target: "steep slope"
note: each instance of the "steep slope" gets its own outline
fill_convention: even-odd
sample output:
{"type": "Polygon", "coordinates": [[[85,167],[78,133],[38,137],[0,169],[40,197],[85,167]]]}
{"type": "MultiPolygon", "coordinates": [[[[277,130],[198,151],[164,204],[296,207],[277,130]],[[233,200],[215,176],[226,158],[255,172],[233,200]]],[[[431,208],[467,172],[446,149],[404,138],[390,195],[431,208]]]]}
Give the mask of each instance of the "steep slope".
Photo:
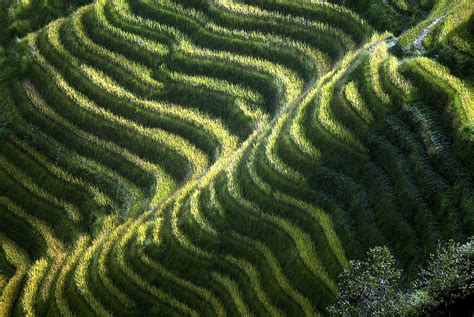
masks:
{"type": "MultiPolygon", "coordinates": [[[[388,34],[379,34],[353,12],[341,6],[323,2],[213,0],[209,1],[98,0],[24,38],[34,64],[26,79],[1,88],[9,132],[0,148],[0,310],[3,314],[54,315],[322,315],[338,293],[335,278],[352,258],[357,258],[372,246],[386,244],[411,273],[434,249],[438,240],[453,238],[462,240],[474,233],[473,130],[474,118],[473,87],[430,58],[412,55],[394,56],[392,46],[416,42],[444,3],[440,0],[428,19],[395,39],[388,34]]],[[[446,21],[440,32],[466,34],[446,21]]],[[[467,2],[459,1],[458,7],[443,9],[446,20],[467,2]]]]}

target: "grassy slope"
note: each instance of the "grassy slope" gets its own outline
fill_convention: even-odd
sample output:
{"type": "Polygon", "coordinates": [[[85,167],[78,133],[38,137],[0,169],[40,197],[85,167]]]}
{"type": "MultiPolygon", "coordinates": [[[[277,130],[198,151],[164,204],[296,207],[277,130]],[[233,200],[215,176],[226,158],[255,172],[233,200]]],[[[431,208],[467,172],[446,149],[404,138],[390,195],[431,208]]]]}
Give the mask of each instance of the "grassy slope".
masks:
{"type": "MultiPolygon", "coordinates": [[[[409,25],[415,27],[401,34],[399,45],[392,48],[389,34],[379,35],[355,13],[340,6],[289,1],[138,1],[104,0],[83,7],[29,35],[19,45],[23,48],[10,65],[24,65],[2,87],[2,146],[0,160],[1,249],[0,313],[115,315],[168,314],[312,315],[322,313],[338,292],[333,280],[351,258],[357,258],[373,245],[387,244],[411,275],[441,239],[464,240],[474,232],[473,133],[473,91],[468,73],[458,78],[431,58],[433,53],[448,46],[457,54],[469,54],[464,29],[470,25],[461,0],[458,7],[444,7],[444,1],[422,4],[432,19],[446,9],[446,20],[429,32],[460,34],[456,42],[424,40],[427,57],[415,57],[408,45],[427,28],[416,10],[397,0],[368,10],[346,3],[371,21],[377,29],[399,32],[409,25]],[[370,20],[376,10],[383,10],[384,20],[370,20]]],[[[23,13],[36,29],[53,17],[23,13]]],[[[67,7],[57,2],[56,18],[67,7]]]]}

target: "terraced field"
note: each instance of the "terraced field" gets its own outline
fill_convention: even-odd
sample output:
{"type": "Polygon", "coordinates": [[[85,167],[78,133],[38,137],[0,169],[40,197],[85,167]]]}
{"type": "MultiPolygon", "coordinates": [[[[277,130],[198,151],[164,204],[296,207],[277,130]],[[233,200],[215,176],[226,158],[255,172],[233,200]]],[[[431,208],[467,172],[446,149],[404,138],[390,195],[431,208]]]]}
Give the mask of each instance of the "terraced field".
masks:
{"type": "MultiPolygon", "coordinates": [[[[242,0],[97,0],[23,38],[33,63],[25,80],[0,85],[3,116],[9,131],[1,137],[0,163],[0,316],[17,315],[103,316],[194,315],[322,316],[339,292],[335,279],[351,259],[360,258],[371,246],[388,245],[407,272],[413,272],[436,247],[438,241],[452,238],[461,242],[474,234],[474,97],[473,78],[458,76],[426,52],[443,46],[472,62],[474,55],[472,31],[474,6],[471,0],[440,0],[424,1],[430,13],[398,37],[377,31],[356,13],[334,1],[242,0]]],[[[399,0],[386,2],[397,14],[407,17],[412,1],[399,0]]]]}

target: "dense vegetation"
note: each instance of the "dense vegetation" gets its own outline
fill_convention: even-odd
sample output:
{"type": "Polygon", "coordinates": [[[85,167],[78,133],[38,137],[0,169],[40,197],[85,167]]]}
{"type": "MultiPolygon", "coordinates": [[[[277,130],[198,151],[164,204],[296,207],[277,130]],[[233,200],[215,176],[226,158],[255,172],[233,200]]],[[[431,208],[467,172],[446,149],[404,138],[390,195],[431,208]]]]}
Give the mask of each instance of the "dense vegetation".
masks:
{"type": "MultiPolygon", "coordinates": [[[[390,277],[401,289],[438,268],[431,257],[441,240],[465,243],[474,233],[474,145],[473,2],[469,0],[306,1],[302,0],[105,0],[88,1],[1,0],[0,13],[0,316],[44,315],[61,316],[235,315],[308,316],[329,314],[328,308],[352,289],[342,289],[337,278],[342,273],[363,282],[366,254],[394,268],[390,277]],[[363,269],[354,270],[354,263],[359,263],[363,269]]],[[[446,288],[429,287],[429,279],[415,289],[439,305],[447,298],[446,288]]],[[[472,291],[472,279],[464,279],[465,297],[472,291]]],[[[439,262],[444,269],[457,258],[455,251],[448,262],[439,262]]]]}
{"type": "Polygon", "coordinates": [[[445,244],[440,243],[436,253],[431,255],[427,267],[421,270],[418,277],[408,285],[402,280],[402,271],[397,268],[396,260],[387,247],[376,247],[370,250],[366,260],[362,261],[350,261],[350,269],[344,271],[341,275],[338,282],[341,288],[337,301],[328,310],[334,315],[367,316],[381,315],[398,316],[408,316],[421,314],[446,316],[455,316],[468,315],[472,310],[472,305],[468,301],[472,301],[474,293],[474,243],[472,239],[463,245],[452,240],[445,244]]]}

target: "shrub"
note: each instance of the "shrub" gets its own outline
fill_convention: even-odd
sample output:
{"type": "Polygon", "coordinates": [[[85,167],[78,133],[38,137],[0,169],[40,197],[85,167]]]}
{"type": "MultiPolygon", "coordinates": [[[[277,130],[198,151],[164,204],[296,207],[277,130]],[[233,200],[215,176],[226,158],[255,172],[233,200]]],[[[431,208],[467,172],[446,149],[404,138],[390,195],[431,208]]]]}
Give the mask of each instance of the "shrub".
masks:
{"type": "Polygon", "coordinates": [[[402,271],[397,268],[394,258],[387,247],[376,247],[367,252],[367,261],[350,261],[350,268],[342,273],[339,278],[339,285],[341,292],[336,301],[328,310],[330,314],[343,316],[352,315],[364,316],[389,315],[419,315],[423,313],[436,311],[442,309],[447,309],[458,301],[474,294],[474,239],[472,238],[464,244],[451,240],[446,243],[440,243],[435,254],[431,255],[426,267],[421,269],[417,278],[411,283],[411,287],[402,289],[402,271]]]}
{"type": "Polygon", "coordinates": [[[392,255],[387,247],[375,247],[367,252],[368,259],[365,261],[350,261],[350,268],[341,274],[339,280],[339,284],[341,288],[341,292],[335,304],[328,309],[331,315],[350,315],[369,316],[384,315],[390,312],[397,312],[402,297],[400,289],[401,277],[401,270],[397,269],[395,259],[392,255]]]}
{"type": "MultiPolygon", "coordinates": [[[[465,298],[473,294],[474,288],[474,239],[471,238],[467,243],[463,244],[451,240],[445,244],[440,244],[436,253],[431,255],[429,262],[426,268],[421,270],[418,280],[414,282],[416,291],[412,292],[412,298],[421,294],[427,294],[424,301],[416,302],[419,310],[429,309],[435,307],[446,307],[451,305],[459,299],[465,298]]],[[[409,303],[415,303],[412,299],[409,303]]]]}

